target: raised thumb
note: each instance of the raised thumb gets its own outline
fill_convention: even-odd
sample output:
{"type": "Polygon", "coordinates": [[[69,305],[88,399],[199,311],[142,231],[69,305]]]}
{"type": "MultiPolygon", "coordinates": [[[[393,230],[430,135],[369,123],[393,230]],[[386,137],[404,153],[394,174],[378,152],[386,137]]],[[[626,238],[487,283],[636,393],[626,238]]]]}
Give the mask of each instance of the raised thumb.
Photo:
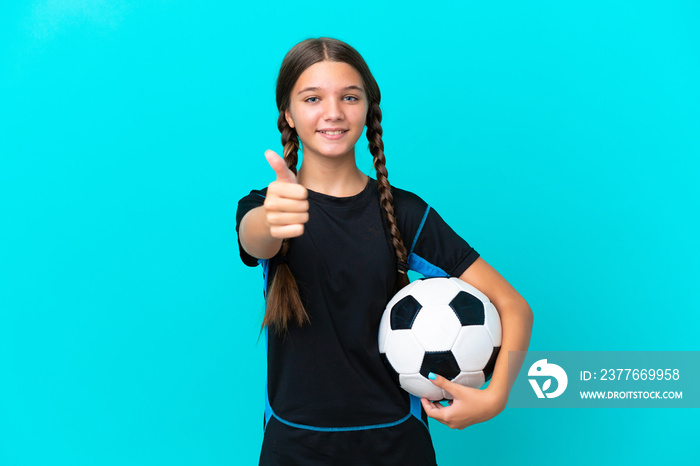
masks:
{"type": "Polygon", "coordinates": [[[267,150],[265,153],[265,156],[270,166],[276,173],[277,181],[292,183],[297,183],[297,179],[295,175],[289,168],[283,158],[278,155],[278,154],[271,150],[267,150]]]}

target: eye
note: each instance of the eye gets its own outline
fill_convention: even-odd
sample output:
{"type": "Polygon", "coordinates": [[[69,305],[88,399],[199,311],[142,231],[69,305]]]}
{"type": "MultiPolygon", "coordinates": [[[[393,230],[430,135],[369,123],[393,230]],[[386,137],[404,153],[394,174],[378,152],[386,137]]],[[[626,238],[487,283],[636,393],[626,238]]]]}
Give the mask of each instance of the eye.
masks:
{"type": "Polygon", "coordinates": [[[351,101],[358,101],[359,99],[355,96],[348,95],[350,96],[344,96],[344,100],[351,101]]]}
{"type": "Polygon", "coordinates": [[[304,100],[305,102],[314,103],[319,101],[318,97],[309,97],[304,100]]]}

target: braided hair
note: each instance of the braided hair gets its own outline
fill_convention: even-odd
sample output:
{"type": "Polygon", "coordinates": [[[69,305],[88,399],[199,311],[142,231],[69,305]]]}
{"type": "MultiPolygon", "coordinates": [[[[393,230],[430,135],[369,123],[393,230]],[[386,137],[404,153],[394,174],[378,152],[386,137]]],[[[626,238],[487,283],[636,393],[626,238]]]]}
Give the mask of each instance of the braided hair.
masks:
{"type": "Polygon", "coordinates": [[[381,206],[385,213],[397,260],[397,284],[399,289],[409,284],[407,273],[408,268],[407,260],[408,253],[399,230],[394,210],[393,194],[388,179],[388,172],[385,165],[386,162],[382,137],[383,131],[381,125],[382,116],[378,100],[369,104],[366,135],[369,142],[369,150],[373,157],[373,164],[376,174],[381,206]]]}
{"type": "MultiPolygon", "coordinates": [[[[289,109],[291,92],[300,75],[313,64],[326,60],[347,63],[358,71],[363,81],[368,102],[368,111],[366,119],[366,135],[369,142],[369,150],[373,157],[373,166],[376,172],[381,207],[385,213],[397,262],[397,288],[401,288],[409,283],[407,275],[407,251],[398,228],[391,186],[388,180],[382,135],[380,102],[381,96],[379,88],[365,61],[357,51],[349,45],[339,40],[324,37],[317,39],[307,39],[294,46],[286,55],[281,66],[276,88],[276,99],[279,115],[277,123],[284,149],[283,156],[290,170],[296,175],[298,161],[299,139],[295,129],[290,126],[285,117],[285,111],[289,109]]],[[[297,284],[284,258],[289,250],[290,244],[289,240],[285,238],[280,249],[278,265],[266,297],[266,311],[262,326],[272,325],[278,334],[284,334],[292,321],[300,326],[310,320],[301,300],[297,284]]]]}

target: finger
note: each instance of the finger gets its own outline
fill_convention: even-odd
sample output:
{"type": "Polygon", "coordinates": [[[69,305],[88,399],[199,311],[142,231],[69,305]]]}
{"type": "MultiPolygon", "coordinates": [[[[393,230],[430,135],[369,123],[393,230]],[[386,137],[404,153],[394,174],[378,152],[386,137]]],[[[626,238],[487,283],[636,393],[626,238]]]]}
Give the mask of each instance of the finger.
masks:
{"type": "Polygon", "coordinates": [[[277,177],[277,181],[281,181],[289,183],[297,183],[296,177],[292,171],[289,168],[283,158],[270,149],[265,152],[265,156],[268,162],[271,167],[275,172],[277,177]]]}
{"type": "Polygon", "coordinates": [[[297,237],[302,235],[304,231],[304,224],[291,224],[293,225],[275,226],[270,226],[270,233],[272,237],[280,239],[292,238],[297,237]]]}
{"type": "Polygon", "coordinates": [[[308,212],[295,213],[281,212],[272,212],[268,214],[267,219],[269,226],[280,226],[298,224],[303,224],[308,222],[309,216],[308,212]]]}
{"type": "Polygon", "coordinates": [[[432,410],[438,410],[446,408],[439,402],[437,401],[432,401],[426,398],[422,398],[422,403],[424,400],[424,407],[428,408],[432,410]]]}
{"type": "Polygon", "coordinates": [[[268,197],[264,202],[265,209],[269,212],[278,212],[301,213],[308,212],[309,208],[308,201],[304,200],[288,199],[276,197],[268,197]]]}
{"type": "Polygon", "coordinates": [[[442,376],[439,375],[432,372],[430,372],[428,376],[428,379],[435,385],[441,388],[447,388],[448,383],[449,384],[453,384],[454,383],[447,380],[447,379],[442,376]]]}
{"type": "Polygon", "coordinates": [[[460,385],[450,381],[443,377],[437,374],[431,372],[428,377],[431,382],[435,385],[441,388],[451,395],[454,399],[459,387],[464,387],[460,385]]]}
{"type": "Polygon", "coordinates": [[[285,198],[299,200],[305,200],[308,196],[308,191],[303,185],[276,180],[269,184],[268,187],[267,198],[277,196],[281,198],[285,198]]]}
{"type": "Polygon", "coordinates": [[[425,411],[428,416],[441,422],[445,423],[444,414],[442,410],[446,408],[437,402],[432,402],[426,399],[425,397],[420,400],[425,411]]]}

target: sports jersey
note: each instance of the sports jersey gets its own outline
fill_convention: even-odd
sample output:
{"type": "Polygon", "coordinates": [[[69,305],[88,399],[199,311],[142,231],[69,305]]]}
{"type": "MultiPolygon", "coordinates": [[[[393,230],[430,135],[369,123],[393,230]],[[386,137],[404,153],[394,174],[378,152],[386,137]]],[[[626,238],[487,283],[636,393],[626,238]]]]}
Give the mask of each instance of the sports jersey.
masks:
{"type": "MultiPolygon", "coordinates": [[[[362,192],[350,197],[334,197],[308,190],[309,218],[302,236],[291,239],[287,256],[261,260],[250,256],[239,244],[242,261],[249,266],[262,265],[266,290],[280,261],[286,261],[294,276],[310,321],[301,327],[291,324],[286,334],[279,335],[271,328],[266,330],[268,374],[265,404],[265,433],[260,464],[407,464],[435,464],[435,456],[427,429],[427,420],[418,400],[401,389],[384,366],[378,350],[378,327],[384,308],[395,292],[397,263],[384,212],[380,207],[377,181],[370,178],[362,192]]],[[[478,258],[478,253],[449,227],[437,213],[414,193],[392,187],[398,226],[409,253],[408,266],[426,276],[459,276],[478,258]]],[[[263,204],[266,193],[265,189],[253,191],[238,202],[237,231],[244,214],[263,204]]]]}

